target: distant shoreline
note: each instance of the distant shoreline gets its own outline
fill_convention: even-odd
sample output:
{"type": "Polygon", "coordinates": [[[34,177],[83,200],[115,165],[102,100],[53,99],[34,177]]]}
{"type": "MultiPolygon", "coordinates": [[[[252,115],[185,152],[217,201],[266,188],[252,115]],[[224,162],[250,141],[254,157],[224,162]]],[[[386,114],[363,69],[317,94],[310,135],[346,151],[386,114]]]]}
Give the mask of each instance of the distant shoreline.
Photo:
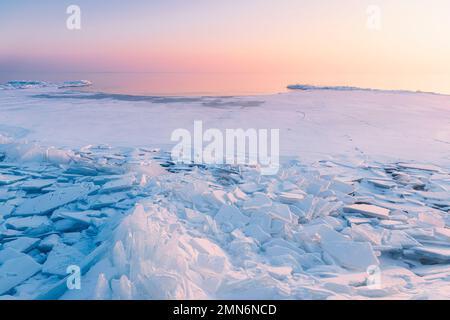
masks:
{"type": "Polygon", "coordinates": [[[388,93],[419,94],[427,94],[445,96],[450,96],[450,94],[430,91],[398,89],[386,89],[351,86],[322,86],[306,84],[292,84],[285,87],[287,91],[267,92],[239,92],[235,93],[207,92],[191,92],[157,93],[127,93],[127,89],[122,91],[119,89],[104,90],[103,88],[96,88],[95,83],[89,80],[68,80],[52,82],[53,81],[33,80],[11,80],[4,83],[0,83],[0,91],[5,90],[12,90],[35,89],[44,88],[67,89],[83,89],[90,88],[82,91],[87,92],[101,94],[108,94],[116,96],[124,96],[141,98],[146,97],[234,97],[264,96],[296,91],[358,91],[388,93]]]}

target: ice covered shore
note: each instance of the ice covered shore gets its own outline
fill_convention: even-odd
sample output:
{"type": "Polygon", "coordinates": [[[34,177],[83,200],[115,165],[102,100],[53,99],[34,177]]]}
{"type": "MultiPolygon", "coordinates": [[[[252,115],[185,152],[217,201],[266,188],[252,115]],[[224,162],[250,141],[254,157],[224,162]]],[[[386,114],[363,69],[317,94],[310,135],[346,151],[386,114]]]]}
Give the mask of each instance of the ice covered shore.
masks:
{"type": "Polygon", "coordinates": [[[0,298],[73,299],[86,298],[109,299],[223,298],[250,299],[353,299],[376,298],[401,299],[450,298],[450,97],[424,94],[322,90],[253,97],[139,97],[75,92],[46,87],[0,91],[0,298]],[[283,167],[276,176],[261,176],[254,167],[185,166],[172,163],[167,152],[171,129],[191,127],[193,120],[202,120],[215,128],[281,128],[283,167]],[[82,272],[81,290],[67,290],[65,269],[70,265],[80,265],[82,272]]]}

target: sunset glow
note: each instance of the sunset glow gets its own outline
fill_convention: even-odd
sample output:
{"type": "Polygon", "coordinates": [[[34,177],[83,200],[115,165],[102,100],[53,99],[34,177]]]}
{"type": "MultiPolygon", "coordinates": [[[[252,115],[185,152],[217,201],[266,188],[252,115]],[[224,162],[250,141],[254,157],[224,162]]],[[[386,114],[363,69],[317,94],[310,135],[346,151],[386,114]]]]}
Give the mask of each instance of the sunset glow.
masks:
{"type": "Polygon", "coordinates": [[[0,71],[7,72],[25,71],[90,72],[212,72],[285,73],[302,74],[309,82],[322,83],[339,82],[363,86],[396,87],[450,92],[450,84],[442,83],[450,72],[450,42],[447,37],[450,32],[450,3],[445,0],[435,0],[432,5],[422,0],[379,1],[375,3],[381,10],[380,30],[371,30],[367,27],[368,7],[373,2],[356,0],[336,1],[271,0],[267,1],[245,0],[238,3],[200,0],[188,3],[179,0],[159,1],[135,1],[131,3],[118,1],[91,1],[81,0],[76,3],[82,8],[82,30],[69,31],[65,27],[67,1],[40,1],[38,5],[30,5],[32,1],[0,1],[0,71]]]}

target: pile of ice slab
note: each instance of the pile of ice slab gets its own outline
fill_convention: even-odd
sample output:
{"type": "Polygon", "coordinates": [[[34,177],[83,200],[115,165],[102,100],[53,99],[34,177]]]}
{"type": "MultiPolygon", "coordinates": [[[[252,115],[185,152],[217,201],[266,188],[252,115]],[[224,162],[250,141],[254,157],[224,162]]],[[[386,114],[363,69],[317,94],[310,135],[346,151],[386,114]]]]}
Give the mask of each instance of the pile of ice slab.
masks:
{"type": "Polygon", "coordinates": [[[450,177],[448,169],[419,163],[375,163],[365,159],[354,164],[344,161],[322,161],[310,166],[294,161],[285,164],[275,176],[262,176],[256,168],[244,166],[179,165],[171,161],[167,153],[144,148],[121,149],[104,146],[91,146],[76,150],[43,149],[26,146],[27,154],[33,154],[32,161],[17,160],[17,153],[5,155],[0,163],[0,299],[279,299],[450,298],[450,177]],[[69,289],[68,282],[73,265],[81,268],[81,289],[69,289]]]}
{"type": "MultiPolygon", "coordinates": [[[[59,160],[51,159],[44,161],[15,161],[15,157],[6,157],[0,164],[0,297],[5,298],[36,298],[42,296],[52,297],[49,293],[67,277],[69,266],[87,266],[93,252],[111,236],[112,229],[137,202],[150,195],[142,191],[150,177],[166,171],[151,159],[155,152],[146,150],[117,150],[105,146],[84,148],[77,151],[54,150],[60,155],[59,160]],[[65,156],[70,157],[70,161],[65,161],[65,156]]],[[[32,149],[34,154],[39,154],[43,149],[23,145],[28,149],[32,149]]]]}
{"type": "Polygon", "coordinates": [[[318,162],[313,168],[294,161],[287,165],[275,176],[261,176],[257,170],[249,167],[186,167],[163,161],[164,157],[158,155],[158,159],[171,173],[154,176],[143,184],[141,193],[149,195],[138,202],[121,221],[108,238],[108,250],[83,276],[83,290],[67,290],[62,299],[340,299],[390,298],[399,299],[449,298],[450,261],[449,174],[443,167],[436,171],[418,164],[391,163],[386,165],[365,163],[352,166],[318,162]]]}

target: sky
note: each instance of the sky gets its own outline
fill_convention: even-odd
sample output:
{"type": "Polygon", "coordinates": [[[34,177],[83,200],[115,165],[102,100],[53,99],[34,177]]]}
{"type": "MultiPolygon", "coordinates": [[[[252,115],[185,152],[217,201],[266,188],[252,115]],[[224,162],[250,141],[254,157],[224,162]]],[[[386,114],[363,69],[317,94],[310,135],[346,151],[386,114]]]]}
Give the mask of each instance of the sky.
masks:
{"type": "Polygon", "coordinates": [[[396,77],[403,80],[406,87],[408,81],[420,83],[421,79],[433,79],[436,83],[450,75],[450,0],[314,0],[132,0],[128,1],[108,0],[0,0],[0,72],[25,71],[68,72],[222,72],[299,73],[330,80],[346,73],[375,80],[381,84],[396,77]],[[66,26],[67,15],[66,8],[73,3],[81,8],[81,30],[68,30],[66,26]],[[368,28],[368,20],[375,16],[366,10],[374,5],[381,10],[375,18],[380,28],[368,28]]]}

